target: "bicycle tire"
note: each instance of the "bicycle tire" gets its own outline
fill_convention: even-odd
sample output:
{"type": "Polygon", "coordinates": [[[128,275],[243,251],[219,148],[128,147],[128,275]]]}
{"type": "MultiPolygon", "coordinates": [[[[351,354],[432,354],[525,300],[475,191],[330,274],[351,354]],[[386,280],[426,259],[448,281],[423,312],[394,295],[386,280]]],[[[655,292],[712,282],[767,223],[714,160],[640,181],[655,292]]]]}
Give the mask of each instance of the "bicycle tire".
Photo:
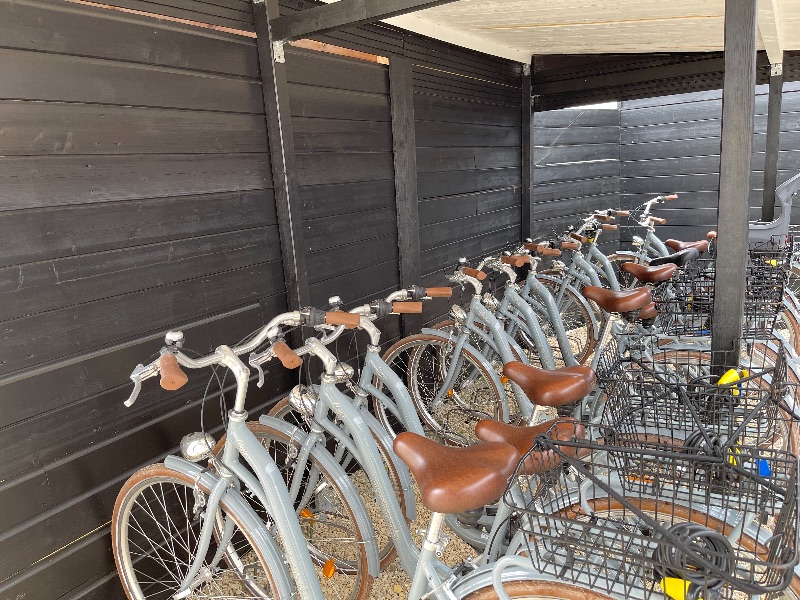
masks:
{"type": "Polygon", "coordinates": [[[424,426],[430,431],[431,437],[453,445],[465,445],[475,441],[474,428],[479,420],[487,418],[501,418],[504,392],[499,389],[480,360],[465,348],[462,352],[466,368],[463,363],[456,380],[441,407],[431,407],[430,402],[436,395],[446,373],[447,347],[452,350],[451,342],[433,334],[416,334],[400,340],[384,353],[383,360],[406,380],[412,400],[424,426]],[[429,385],[425,386],[422,363],[426,356],[432,361],[428,374],[435,378],[429,385]],[[440,423],[444,417],[450,417],[447,423],[440,423]],[[425,348],[436,348],[426,353],[425,348]],[[442,364],[436,364],[437,355],[442,364]],[[437,385],[436,376],[442,376],[437,385]],[[439,416],[432,414],[431,410],[435,410],[439,416]],[[427,389],[423,396],[423,387],[427,389]]]}
{"type": "MultiPolygon", "coordinates": [[[[368,566],[364,540],[368,535],[361,531],[352,509],[340,487],[341,474],[332,473],[312,452],[309,458],[313,465],[307,471],[313,469],[321,476],[314,489],[315,500],[308,498],[304,504],[304,510],[313,505],[310,515],[304,515],[302,509],[298,515],[301,528],[306,534],[310,554],[326,597],[343,598],[350,600],[363,600],[368,597],[373,582],[368,573],[368,566]],[[321,568],[330,559],[334,560],[335,572],[333,576],[327,577],[321,573],[321,568]],[[334,538],[328,540],[318,537],[318,530],[334,529],[334,538]],[[342,531],[352,533],[353,541],[349,545],[335,535],[342,531]],[[340,575],[345,575],[353,580],[349,585],[340,575]],[[349,588],[351,593],[341,593],[349,588]]],[[[289,459],[295,454],[290,448],[299,449],[299,440],[292,439],[284,432],[258,422],[252,421],[247,423],[247,427],[266,449],[284,475],[287,485],[293,474],[289,472],[289,459]]],[[[270,518],[267,511],[255,497],[245,494],[256,512],[266,521],[270,518]]],[[[225,440],[224,436],[214,449],[217,454],[223,449],[225,440]]]]}
{"type": "MultiPolygon", "coordinates": [[[[598,333],[595,329],[595,322],[590,314],[582,296],[571,287],[566,287],[564,295],[558,305],[566,334],[576,360],[580,364],[585,364],[595,349],[598,333]]],[[[535,307],[533,308],[542,316],[541,325],[547,337],[553,340],[551,346],[554,350],[554,357],[564,363],[559,347],[555,337],[555,333],[548,314],[535,307]]],[[[555,299],[558,293],[556,280],[541,278],[540,282],[548,288],[555,299]]],[[[605,317],[597,307],[598,325],[602,328],[602,322],[605,317]]]]}
{"type": "MultiPolygon", "coordinates": [[[[189,568],[201,526],[202,513],[192,510],[190,519],[189,503],[194,501],[195,480],[158,462],[140,469],[125,482],[117,497],[111,523],[113,552],[119,576],[127,597],[132,600],[157,597],[171,598],[178,589],[183,578],[179,564],[185,567],[184,574],[189,568]],[[148,549],[133,541],[131,534],[138,531],[144,539],[151,533],[159,533],[164,540],[147,541],[148,549]],[[146,491],[152,488],[153,515],[146,519],[146,510],[152,508],[146,491]],[[146,594],[142,588],[145,576],[151,580],[146,589],[156,586],[164,589],[155,589],[146,594]],[[131,549],[132,544],[141,550],[141,555],[134,559],[131,549]],[[152,573],[163,571],[166,579],[160,579],[152,573]],[[176,523],[187,524],[185,531],[179,529],[176,523]],[[173,541],[167,540],[167,534],[171,536],[178,535],[173,541]],[[142,514],[134,510],[137,506],[143,509],[142,514]],[[164,520],[160,522],[162,508],[164,520]]],[[[275,578],[258,541],[242,527],[242,520],[223,498],[218,509],[232,520],[237,529],[223,558],[230,569],[212,573],[210,569],[194,589],[192,598],[202,598],[205,589],[219,597],[217,590],[224,591],[225,597],[236,598],[231,589],[240,584],[249,590],[241,598],[272,598],[276,589],[275,578]],[[248,563],[244,564],[241,557],[247,557],[248,563]],[[246,575],[252,570],[254,575],[246,575]]],[[[207,556],[214,557],[217,536],[213,536],[207,556]]],[[[197,486],[207,497],[210,490],[197,486]]]]}
{"type": "MultiPolygon", "coordinates": [[[[381,570],[387,568],[394,560],[396,556],[396,551],[381,509],[377,504],[377,499],[363,469],[354,458],[347,454],[352,461],[345,468],[360,495],[373,523],[375,531],[381,570]]],[[[372,436],[383,459],[385,468],[403,514],[406,515],[406,506],[401,479],[390,457],[391,449],[387,449],[378,437],[372,436]]],[[[289,404],[287,398],[283,398],[270,410],[269,415],[297,426],[302,429],[307,427],[303,418],[289,404]]]]}
{"type": "MultiPolygon", "coordinates": [[[[612,597],[581,586],[550,580],[522,580],[518,581],[512,581],[504,584],[504,590],[510,597],[519,600],[611,600],[612,597]]],[[[497,594],[492,584],[465,596],[465,600],[497,600],[497,594]]]]}

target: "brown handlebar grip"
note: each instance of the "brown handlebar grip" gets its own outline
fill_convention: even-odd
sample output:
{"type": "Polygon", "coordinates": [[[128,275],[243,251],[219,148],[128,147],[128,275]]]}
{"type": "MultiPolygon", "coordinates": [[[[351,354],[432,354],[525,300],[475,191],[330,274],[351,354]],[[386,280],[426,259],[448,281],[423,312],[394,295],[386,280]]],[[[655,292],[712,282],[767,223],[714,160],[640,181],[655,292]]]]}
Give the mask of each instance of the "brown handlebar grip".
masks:
{"type": "Polygon", "coordinates": [[[707,238],[713,240],[715,240],[717,237],[717,231],[713,230],[707,233],[707,238]]]}
{"type": "Polygon", "coordinates": [[[461,272],[465,275],[472,277],[480,281],[486,279],[486,274],[482,271],[468,267],[462,267],[461,272]]]}
{"type": "Polygon", "coordinates": [[[561,243],[561,248],[564,249],[573,250],[577,250],[578,248],[578,244],[573,242],[566,242],[566,241],[561,243]]]}
{"type": "Polygon", "coordinates": [[[574,233],[569,233],[571,238],[584,244],[588,241],[588,238],[573,232],[574,233]]]}
{"type": "Polygon", "coordinates": [[[678,195],[676,194],[671,194],[666,196],[665,195],[665,200],[673,200],[678,199],[678,195]]]}
{"type": "Polygon", "coordinates": [[[618,216],[625,217],[630,216],[630,211],[624,210],[620,210],[616,211],[616,216],[618,216]]]}
{"type": "Polygon", "coordinates": [[[594,219],[601,221],[608,222],[612,220],[612,217],[608,215],[594,215],[594,219]]]}
{"type": "Polygon", "coordinates": [[[425,295],[431,298],[451,298],[453,290],[449,287],[432,287],[425,289],[425,295]]]}
{"type": "Polygon", "coordinates": [[[529,251],[538,251],[541,246],[542,245],[530,242],[526,242],[524,243],[523,244],[523,248],[529,251]]]}
{"type": "Polygon", "coordinates": [[[272,347],[274,354],[281,362],[286,369],[296,369],[302,365],[302,358],[295,353],[284,341],[278,341],[274,343],[272,347]]]}
{"type": "Polygon", "coordinates": [[[508,264],[517,267],[522,267],[528,261],[524,260],[530,258],[517,255],[512,256],[502,256],[500,261],[504,264],[508,264]]]}
{"type": "Polygon", "coordinates": [[[172,391],[180,389],[188,382],[188,378],[181,368],[174,354],[162,354],[159,360],[159,370],[161,375],[160,384],[163,389],[172,391]]]}
{"type": "Polygon", "coordinates": [[[660,224],[666,224],[667,220],[663,218],[659,218],[657,217],[651,216],[650,219],[653,223],[660,224]]]}
{"type": "Polygon", "coordinates": [[[423,311],[423,306],[421,301],[411,301],[411,302],[396,301],[392,303],[392,314],[421,314],[423,311]]]}
{"type": "Polygon", "coordinates": [[[616,224],[603,224],[602,227],[603,230],[610,230],[608,231],[618,230],[618,225],[616,224]]]}
{"type": "Polygon", "coordinates": [[[341,325],[350,329],[357,328],[360,324],[360,314],[352,313],[341,311],[332,311],[326,312],[326,316],[325,320],[326,324],[335,325],[341,325]]]}
{"type": "Polygon", "coordinates": [[[562,253],[559,249],[544,247],[543,246],[539,252],[542,256],[561,256],[562,253]]]}

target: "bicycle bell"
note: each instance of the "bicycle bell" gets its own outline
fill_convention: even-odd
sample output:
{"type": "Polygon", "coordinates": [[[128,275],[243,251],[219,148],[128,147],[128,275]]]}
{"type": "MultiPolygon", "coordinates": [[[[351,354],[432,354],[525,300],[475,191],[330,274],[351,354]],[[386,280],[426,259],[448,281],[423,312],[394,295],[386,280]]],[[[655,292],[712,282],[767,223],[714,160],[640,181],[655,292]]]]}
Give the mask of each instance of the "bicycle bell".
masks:
{"type": "Polygon", "coordinates": [[[308,415],[313,414],[315,405],[319,397],[313,389],[304,385],[300,384],[293,387],[288,396],[288,402],[291,407],[302,414],[308,415]]]}

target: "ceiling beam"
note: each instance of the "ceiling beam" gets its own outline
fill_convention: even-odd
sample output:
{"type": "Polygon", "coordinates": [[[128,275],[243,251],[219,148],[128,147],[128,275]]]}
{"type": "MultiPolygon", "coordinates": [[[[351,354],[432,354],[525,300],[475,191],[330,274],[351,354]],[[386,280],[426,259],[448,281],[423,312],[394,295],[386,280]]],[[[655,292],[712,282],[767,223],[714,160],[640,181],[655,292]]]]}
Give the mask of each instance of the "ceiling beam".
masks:
{"type": "Polygon", "coordinates": [[[341,28],[377,21],[448,3],[455,0],[341,0],[322,6],[318,6],[274,19],[270,24],[274,41],[291,41],[341,28]]]}
{"type": "Polygon", "coordinates": [[[758,5],[758,27],[761,39],[768,56],[770,64],[779,64],[783,62],[783,47],[780,37],[780,33],[778,7],[778,0],[759,0],[758,5]]]}

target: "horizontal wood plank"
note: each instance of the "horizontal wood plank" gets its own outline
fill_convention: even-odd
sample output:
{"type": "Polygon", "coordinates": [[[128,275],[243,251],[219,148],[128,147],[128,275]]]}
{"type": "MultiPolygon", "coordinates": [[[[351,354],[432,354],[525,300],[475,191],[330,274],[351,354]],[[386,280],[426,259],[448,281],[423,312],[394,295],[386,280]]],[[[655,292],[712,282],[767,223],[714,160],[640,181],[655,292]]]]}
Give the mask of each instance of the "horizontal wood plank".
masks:
{"type": "Polygon", "coordinates": [[[251,191],[116,202],[87,204],[5,212],[0,221],[0,265],[5,266],[128,247],[199,235],[206,235],[250,227],[263,227],[277,223],[272,189],[251,191]]]}
{"type": "Polygon", "coordinates": [[[502,169],[491,169],[429,173],[418,173],[418,194],[420,199],[511,187],[518,187],[521,183],[521,173],[519,168],[506,168],[502,169]]]}
{"type": "Polygon", "coordinates": [[[265,119],[259,115],[123,107],[85,104],[41,103],[2,101],[0,105],[0,128],[3,132],[3,155],[8,156],[81,154],[80,155],[193,153],[212,153],[267,152],[265,119]]]}
{"type": "Polygon", "coordinates": [[[521,156],[520,147],[467,147],[417,148],[416,158],[417,170],[421,173],[444,171],[467,170],[510,167],[519,167],[521,163],[521,156]]]}
{"type": "Polygon", "coordinates": [[[0,99],[75,102],[117,105],[210,110],[256,114],[264,114],[260,82],[238,78],[134,64],[88,58],[4,49],[0,49],[0,61],[4,66],[4,74],[0,81],[0,99]],[[62,73],[62,77],[53,78],[53,73],[62,73]]]}
{"type": "Polygon", "coordinates": [[[268,154],[258,153],[212,155],[136,155],[79,157],[59,156],[0,158],[0,211],[181,195],[264,189],[273,187],[268,154]]]}
{"type": "Polygon", "coordinates": [[[257,54],[254,39],[217,33],[210,30],[145,18],[110,10],[44,0],[21,3],[14,0],[1,0],[0,5],[0,37],[7,48],[113,60],[150,65],[219,73],[256,78],[259,74],[257,54]]]}

